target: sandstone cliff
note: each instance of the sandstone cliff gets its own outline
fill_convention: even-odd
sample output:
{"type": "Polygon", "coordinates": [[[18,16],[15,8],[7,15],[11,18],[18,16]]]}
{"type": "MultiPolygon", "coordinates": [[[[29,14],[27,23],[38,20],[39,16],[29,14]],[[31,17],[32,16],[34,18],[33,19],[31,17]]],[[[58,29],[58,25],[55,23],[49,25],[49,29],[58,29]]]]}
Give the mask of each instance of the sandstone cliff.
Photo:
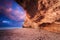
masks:
{"type": "Polygon", "coordinates": [[[26,19],[24,24],[24,28],[25,27],[31,28],[29,27],[34,28],[38,28],[38,29],[42,27],[44,28],[42,29],[48,29],[50,31],[54,30],[55,32],[56,30],[60,32],[60,29],[57,28],[60,28],[60,0],[16,0],[26,11],[26,19]],[[54,26],[52,25],[58,25],[56,26],[52,27],[54,26]]]}

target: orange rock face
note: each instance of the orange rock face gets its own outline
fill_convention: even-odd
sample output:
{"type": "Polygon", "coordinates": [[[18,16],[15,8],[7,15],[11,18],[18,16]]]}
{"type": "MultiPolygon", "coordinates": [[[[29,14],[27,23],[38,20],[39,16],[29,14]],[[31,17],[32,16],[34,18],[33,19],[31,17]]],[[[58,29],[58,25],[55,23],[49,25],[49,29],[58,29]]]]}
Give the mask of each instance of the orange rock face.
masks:
{"type": "MultiPolygon", "coordinates": [[[[56,27],[53,27],[53,24],[60,25],[60,21],[59,23],[60,19],[60,0],[16,0],[26,11],[26,21],[25,19],[24,27],[26,27],[31,28],[29,27],[34,28],[38,28],[43,27],[45,29],[52,30],[56,31],[58,29],[57,25],[55,30],[53,29],[56,27]],[[51,27],[47,25],[52,25],[52,29],[49,28],[51,27]],[[47,27],[47,28],[46,29],[46,27],[47,27]]],[[[59,27],[60,27],[60,26],[59,25],[59,27]]],[[[59,29],[59,31],[60,31],[60,30],[59,29]]]]}

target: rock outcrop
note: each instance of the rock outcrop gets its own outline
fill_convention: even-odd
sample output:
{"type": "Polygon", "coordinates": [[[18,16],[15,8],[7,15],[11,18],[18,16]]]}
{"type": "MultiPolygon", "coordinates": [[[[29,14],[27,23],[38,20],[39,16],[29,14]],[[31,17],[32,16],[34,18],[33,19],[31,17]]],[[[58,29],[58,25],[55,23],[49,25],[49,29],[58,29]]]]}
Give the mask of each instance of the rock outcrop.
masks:
{"type": "MultiPolygon", "coordinates": [[[[55,31],[58,29],[59,27],[60,28],[60,0],[16,0],[18,4],[19,3],[26,11],[26,19],[24,24],[24,28],[25,27],[31,28],[29,27],[34,28],[38,28],[38,29],[42,27],[44,28],[42,29],[48,29],[50,31],[54,30],[55,31]],[[59,26],[53,27],[53,25],[59,25],[59,26]],[[50,29],[50,27],[51,25],[52,27],[52,29],[50,29]],[[49,24],[50,26],[48,26],[49,24]],[[48,28],[45,28],[46,27],[48,28]],[[54,29],[54,28],[55,28],[56,29],[54,29]]],[[[59,32],[60,32],[60,30],[59,28],[59,32]]]]}

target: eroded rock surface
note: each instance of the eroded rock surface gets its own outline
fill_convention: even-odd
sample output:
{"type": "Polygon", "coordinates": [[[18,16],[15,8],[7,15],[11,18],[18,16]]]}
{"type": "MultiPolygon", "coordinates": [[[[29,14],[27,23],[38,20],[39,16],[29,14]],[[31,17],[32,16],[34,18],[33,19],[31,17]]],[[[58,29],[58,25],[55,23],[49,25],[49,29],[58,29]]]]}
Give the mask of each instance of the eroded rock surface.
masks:
{"type": "MultiPolygon", "coordinates": [[[[60,0],[16,0],[26,11],[26,21],[25,19],[24,27],[26,27],[31,28],[29,27],[34,28],[38,28],[42,26],[46,27],[45,25],[48,24],[48,25],[52,25],[52,31],[54,28],[52,24],[54,24],[58,25],[59,24],[60,25],[60,0]],[[59,21],[57,21],[58,19],[59,21]],[[44,25],[42,25],[42,24],[43,24],[44,25]]],[[[49,29],[50,31],[49,27],[51,26],[47,27],[49,29]]],[[[59,28],[56,26],[58,28],[56,30],[59,28]]],[[[58,27],[60,28],[60,26],[58,27]]],[[[60,31],[60,30],[59,29],[59,31],[60,31]]]]}

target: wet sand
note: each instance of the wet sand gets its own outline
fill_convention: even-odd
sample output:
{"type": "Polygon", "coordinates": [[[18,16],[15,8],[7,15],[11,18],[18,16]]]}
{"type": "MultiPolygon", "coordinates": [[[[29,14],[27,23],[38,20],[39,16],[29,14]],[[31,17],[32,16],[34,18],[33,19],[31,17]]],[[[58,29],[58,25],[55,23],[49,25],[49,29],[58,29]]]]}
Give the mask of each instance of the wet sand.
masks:
{"type": "Polygon", "coordinates": [[[60,33],[49,32],[49,31],[44,30],[40,29],[40,30],[29,28],[22,28],[20,29],[13,29],[9,30],[11,29],[7,30],[0,30],[0,40],[60,40],[60,33]]]}

